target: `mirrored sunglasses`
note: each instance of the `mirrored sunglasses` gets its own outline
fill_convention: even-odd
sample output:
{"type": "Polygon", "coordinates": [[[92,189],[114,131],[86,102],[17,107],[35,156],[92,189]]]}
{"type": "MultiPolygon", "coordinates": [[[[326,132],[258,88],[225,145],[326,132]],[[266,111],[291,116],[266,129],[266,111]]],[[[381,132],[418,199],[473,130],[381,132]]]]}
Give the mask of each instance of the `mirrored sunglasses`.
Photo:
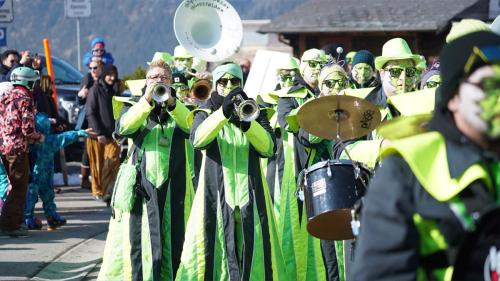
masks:
{"type": "Polygon", "coordinates": [[[405,76],[409,78],[415,77],[417,72],[416,69],[416,68],[411,67],[407,68],[394,67],[390,68],[384,69],[389,72],[391,77],[394,78],[398,78],[400,77],[402,72],[405,71],[405,76]]]}
{"type": "Polygon", "coordinates": [[[222,78],[218,80],[217,83],[225,87],[226,86],[227,86],[230,81],[231,83],[231,85],[239,85],[240,83],[240,79],[238,78],[232,78],[230,79],[222,78]]]}

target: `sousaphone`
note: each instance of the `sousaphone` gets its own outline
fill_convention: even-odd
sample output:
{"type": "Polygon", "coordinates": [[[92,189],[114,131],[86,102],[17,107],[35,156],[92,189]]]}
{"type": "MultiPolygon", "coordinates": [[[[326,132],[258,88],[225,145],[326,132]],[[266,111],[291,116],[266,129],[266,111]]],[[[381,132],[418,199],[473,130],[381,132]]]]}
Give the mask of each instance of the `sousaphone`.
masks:
{"type": "Polygon", "coordinates": [[[238,14],[231,4],[224,0],[184,0],[177,9],[174,18],[174,32],[179,43],[196,57],[200,58],[206,61],[213,62],[222,61],[230,57],[237,52],[242,42],[243,30],[241,20],[238,14]]]}

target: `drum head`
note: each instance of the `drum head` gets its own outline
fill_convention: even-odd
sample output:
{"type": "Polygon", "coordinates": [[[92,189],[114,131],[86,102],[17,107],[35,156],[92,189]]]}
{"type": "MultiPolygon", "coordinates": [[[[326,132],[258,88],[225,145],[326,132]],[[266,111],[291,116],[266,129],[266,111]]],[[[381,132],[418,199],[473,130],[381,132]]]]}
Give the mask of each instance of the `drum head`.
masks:
{"type": "Polygon", "coordinates": [[[337,209],[337,210],[326,212],[318,215],[309,219],[307,226],[308,232],[315,237],[324,240],[346,240],[355,238],[352,232],[351,225],[351,209],[337,209]]]}

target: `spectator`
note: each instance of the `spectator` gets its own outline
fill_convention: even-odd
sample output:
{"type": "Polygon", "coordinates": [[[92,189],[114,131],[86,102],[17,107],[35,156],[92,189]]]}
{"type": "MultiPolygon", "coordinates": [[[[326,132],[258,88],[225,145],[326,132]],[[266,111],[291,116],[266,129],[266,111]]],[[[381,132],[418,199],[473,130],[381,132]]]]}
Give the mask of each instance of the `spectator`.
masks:
{"type": "Polygon", "coordinates": [[[95,58],[100,59],[103,63],[105,65],[112,64],[114,63],[114,59],[111,53],[107,52],[106,53],[104,40],[101,38],[97,37],[92,40],[91,45],[91,51],[87,52],[84,56],[83,61],[84,66],[88,66],[93,58],[95,58]]]}
{"type": "MultiPolygon", "coordinates": [[[[43,113],[38,112],[36,115],[36,130],[42,133],[46,136],[44,142],[40,144],[35,144],[30,147],[30,155],[34,154],[34,166],[32,172],[32,179],[29,185],[28,193],[24,215],[25,222],[29,229],[42,229],[42,222],[34,216],[34,209],[39,196],[42,199],[44,212],[50,229],[54,229],[65,224],[67,219],[62,218],[56,210],[56,205],[54,201],[53,179],[54,173],[54,159],[53,154],[57,152],[61,149],[77,141],[79,137],[87,137],[87,132],[84,130],[72,131],[56,134],[51,134],[51,120],[43,113]]],[[[91,133],[91,128],[87,130],[91,133]]]]}
{"type": "MultiPolygon", "coordinates": [[[[101,60],[97,58],[93,58],[89,64],[89,71],[83,78],[80,85],[81,89],[77,96],[77,104],[80,109],[75,129],[85,129],[88,127],[88,123],[85,117],[86,113],[86,107],[85,105],[89,91],[98,79],[102,72],[103,64],[101,60]]],[[[80,187],[86,189],[91,189],[91,184],[89,179],[90,173],[90,167],[88,155],[86,142],[85,141],[82,155],[81,170],[81,182],[80,187]]]]}
{"type": "Polygon", "coordinates": [[[93,128],[97,137],[92,137],[87,139],[87,147],[92,177],[92,192],[94,199],[99,200],[104,199],[108,204],[110,200],[109,196],[103,197],[108,189],[111,190],[114,184],[120,163],[120,149],[118,145],[112,137],[115,127],[115,121],[113,115],[112,100],[113,96],[121,95],[117,68],[113,65],[106,65],[103,70],[98,80],[89,91],[86,103],[86,115],[89,127],[93,128]]]}
{"type": "Polygon", "coordinates": [[[243,76],[243,83],[247,82],[246,81],[251,68],[251,61],[249,59],[245,59],[241,61],[240,66],[242,70],[243,76]]]}
{"type": "Polygon", "coordinates": [[[42,143],[44,140],[44,136],[35,130],[34,116],[35,112],[35,108],[32,93],[33,86],[39,75],[36,71],[27,67],[18,67],[12,71],[11,78],[14,88],[0,97],[0,152],[10,183],[12,187],[5,201],[0,219],[0,230],[6,234],[13,236],[22,236],[27,234],[27,230],[22,227],[23,223],[23,212],[25,205],[27,191],[30,171],[29,167],[28,152],[28,146],[29,142],[37,142],[42,143]]]}
{"type": "Polygon", "coordinates": [[[15,50],[7,50],[2,53],[1,57],[0,74],[0,81],[9,81],[10,79],[9,74],[12,68],[19,63],[20,56],[18,52],[15,50]]]}

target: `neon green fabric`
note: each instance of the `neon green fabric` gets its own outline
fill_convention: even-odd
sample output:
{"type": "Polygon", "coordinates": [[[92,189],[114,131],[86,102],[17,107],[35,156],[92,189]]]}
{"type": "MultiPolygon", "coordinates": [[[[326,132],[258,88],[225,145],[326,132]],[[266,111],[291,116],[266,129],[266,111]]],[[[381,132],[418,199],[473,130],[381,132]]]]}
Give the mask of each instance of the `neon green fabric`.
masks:
{"type": "MultiPolygon", "coordinates": [[[[382,139],[377,139],[379,140],[374,140],[358,141],[354,143],[347,146],[346,149],[353,160],[361,162],[371,169],[374,169],[378,161],[382,139]]],[[[340,159],[350,159],[345,152],[343,152],[340,157],[340,159]]]]}
{"type": "Polygon", "coordinates": [[[418,180],[427,191],[436,199],[442,202],[450,200],[474,181],[477,180],[484,180],[488,187],[492,187],[492,183],[486,170],[481,165],[473,165],[462,175],[458,178],[451,178],[449,174],[449,169],[446,154],[446,149],[443,136],[436,132],[430,132],[395,141],[381,151],[381,157],[384,158],[388,155],[396,153],[401,155],[409,165],[418,180]]]}
{"type": "Polygon", "coordinates": [[[117,120],[121,111],[122,108],[125,103],[132,105],[136,103],[136,101],[132,100],[134,99],[129,97],[113,96],[112,99],[113,116],[115,120],[117,120]]]}
{"type": "MultiPolygon", "coordinates": [[[[247,248],[252,250],[251,265],[249,271],[249,280],[266,280],[264,269],[264,241],[268,240],[272,246],[270,250],[273,268],[273,280],[289,280],[285,268],[276,229],[273,208],[264,175],[260,171],[262,183],[255,183],[257,185],[262,184],[268,221],[269,237],[264,237],[263,226],[256,200],[250,200],[256,197],[256,191],[249,188],[249,161],[251,138],[262,137],[263,132],[269,137],[268,133],[259,129],[260,124],[254,122],[247,133],[243,133],[240,128],[227,121],[220,110],[215,110],[195,129],[193,142],[195,147],[205,148],[209,143],[213,149],[216,144],[221,163],[219,167],[210,160],[210,168],[222,169],[223,183],[218,187],[214,187],[212,183],[206,180],[211,178],[207,173],[207,153],[212,152],[208,149],[203,151],[204,155],[200,175],[198,188],[193,203],[193,208],[188,221],[180,267],[177,273],[176,280],[229,280],[229,271],[227,261],[226,245],[230,242],[235,243],[237,252],[244,251],[245,247],[242,243],[242,235],[237,228],[241,226],[238,209],[242,210],[251,204],[253,220],[253,244],[247,248]],[[214,255],[213,276],[206,276],[205,264],[206,239],[215,238],[214,255]],[[235,225],[233,241],[227,241],[224,235],[227,230],[228,226],[224,224],[223,208],[228,208],[228,212],[233,211],[235,225]],[[203,207],[217,188],[224,190],[220,193],[216,192],[217,202],[210,201],[217,209],[216,217],[212,218],[203,207]],[[207,222],[208,216],[215,225],[215,235],[205,233],[204,226],[207,222]]],[[[266,150],[268,145],[267,141],[253,140],[259,146],[266,150]]]]}
{"type": "Polygon", "coordinates": [[[203,148],[215,139],[224,125],[228,123],[228,119],[226,119],[222,111],[222,108],[220,108],[214,112],[205,120],[203,130],[197,130],[194,137],[193,146],[198,149],[203,148]]]}
{"type": "MultiPolygon", "coordinates": [[[[487,170],[479,164],[472,165],[457,178],[453,178],[450,176],[446,152],[445,138],[437,132],[430,132],[394,141],[380,153],[383,159],[389,155],[396,154],[400,155],[408,165],[421,185],[432,197],[441,202],[447,202],[456,205],[459,200],[457,195],[475,181],[482,181],[491,189],[492,183],[487,170]]],[[[415,214],[413,218],[416,227],[421,237],[421,242],[419,252],[420,256],[427,256],[439,250],[446,250],[448,246],[442,234],[439,230],[436,222],[423,219],[420,215],[415,214]]],[[[432,275],[439,280],[450,280],[453,269],[451,266],[447,268],[433,270],[432,275]]],[[[418,271],[418,280],[426,280],[422,269],[418,271]]]]}
{"type": "Polygon", "coordinates": [[[271,157],[273,154],[273,141],[271,137],[259,123],[255,121],[252,121],[249,129],[244,133],[249,141],[260,154],[264,156],[271,157]]]}
{"type": "Polygon", "coordinates": [[[410,116],[420,114],[430,113],[434,111],[435,103],[435,92],[436,88],[429,88],[417,91],[409,93],[394,95],[388,98],[387,102],[392,105],[400,112],[402,116],[410,116]]]}

